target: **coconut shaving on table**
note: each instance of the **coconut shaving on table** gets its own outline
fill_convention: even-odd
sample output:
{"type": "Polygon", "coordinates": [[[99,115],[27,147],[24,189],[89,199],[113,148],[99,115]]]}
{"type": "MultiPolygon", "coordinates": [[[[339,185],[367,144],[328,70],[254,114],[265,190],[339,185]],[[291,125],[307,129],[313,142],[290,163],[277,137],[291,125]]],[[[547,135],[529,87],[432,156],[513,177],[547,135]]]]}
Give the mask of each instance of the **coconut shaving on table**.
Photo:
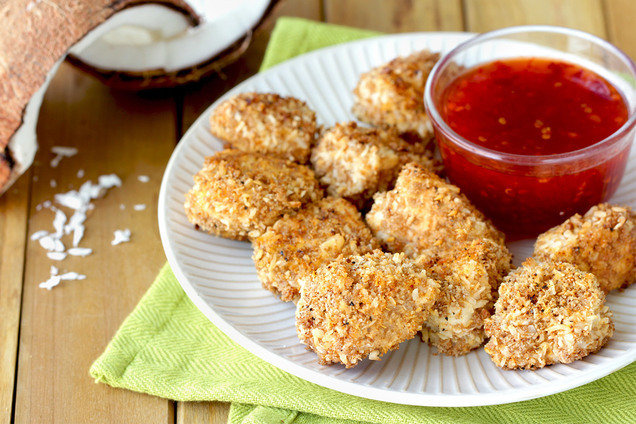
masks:
{"type": "MultiPolygon", "coordinates": [[[[54,212],[53,231],[41,230],[34,232],[31,236],[31,240],[38,241],[41,247],[47,251],[47,258],[56,261],[62,261],[69,256],[84,257],[89,256],[94,251],[90,248],[79,246],[85,231],[85,222],[87,218],[87,211],[94,209],[93,200],[103,197],[110,188],[121,187],[122,181],[116,174],[100,175],[96,184],[89,180],[82,184],[78,190],[71,190],[67,192],[55,194],[53,202],[48,200],[36,206],[36,210],[48,209],[54,212]],[[61,239],[65,236],[71,236],[71,247],[67,247],[61,239]],[[72,215],[68,216],[60,207],[67,208],[72,211],[72,215]]],[[[50,290],[62,281],[79,280],[86,279],[85,275],[72,272],[59,274],[58,268],[52,265],[49,280],[42,282],[39,286],[50,290]]],[[[51,167],[56,167],[62,158],[74,156],[77,152],[76,148],[60,147],[53,147],[51,151],[57,155],[50,163],[51,167]]],[[[129,229],[115,231],[115,239],[111,244],[116,245],[130,240],[131,233],[129,229]]],[[[77,177],[84,176],[84,171],[80,170],[77,177]]],[[[146,178],[139,178],[141,182],[146,178]]]]}
{"type": "Polygon", "coordinates": [[[57,146],[53,146],[50,150],[57,155],[51,160],[50,165],[51,167],[56,168],[59,164],[62,159],[66,157],[71,157],[77,154],[78,151],[77,148],[71,147],[57,146]]]}
{"type": "MultiPolygon", "coordinates": [[[[92,201],[104,196],[107,190],[114,187],[120,187],[122,183],[120,178],[114,174],[99,176],[97,184],[87,180],[79,189],[57,194],[54,197],[55,204],[73,210],[73,214],[68,218],[64,211],[53,205],[51,201],[47,201],[37,206],[36,210],[47,208],[55,213],[53,224],[53,233],[42,229],[32,234],[31,239],[38,241],[43,249],[47,250],[47,258],[61,262],[69,255],[83,257],[92,254],[92,249],[79,246],[85,231],[85,222],[87,218],[86,212],[94,208],[92,201]],[[61,239],[66,235],[72,235],[72,247],[67,249],[61,239]]],[[[63,280],[77,280],[86,278],[85,274],[67,273],[59,275],[56,267],[52,267],[50,278],[46,281],[39,284],[41,288],[51,289],[57,285],[63,280]]]]}

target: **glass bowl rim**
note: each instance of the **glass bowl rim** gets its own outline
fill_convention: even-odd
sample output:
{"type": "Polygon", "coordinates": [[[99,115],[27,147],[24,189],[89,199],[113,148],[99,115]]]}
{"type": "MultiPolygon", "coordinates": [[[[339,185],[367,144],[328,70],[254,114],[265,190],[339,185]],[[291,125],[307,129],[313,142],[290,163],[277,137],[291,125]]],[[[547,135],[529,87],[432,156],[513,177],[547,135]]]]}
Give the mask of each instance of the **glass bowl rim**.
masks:
{"type": "Polygon", "coordinates": [[[526,33],[553,33],[577,36],[597,44],[606,51],[610,51],[624,61],[631,70],[632,77],[636,78],[636,64],[627,54],[609,42],[599,37],[584,31],[564,27],[547,25],[524,25],[522,26],[512,26],[479,34],[461,43],[446,54],[434,66],[425,85],[424,96],[425,109],[434,126],[438,126],[443,134],[448,138],[450,142],[474,154],[501,162],[506,162],[521,165],[551,165],[589,158],[609,145],[610,147],[627,135],[636,126],[636,107],[628,107],[628,119],[620,128],[605,138],[587,147],[569,152],[554,154],[533,156],[502,152],[478,145],[455,132],[442,118],[432,99],[433,84],[440,69],[453,57],[460,52],[482,42],[499,36],[526,33]]]}

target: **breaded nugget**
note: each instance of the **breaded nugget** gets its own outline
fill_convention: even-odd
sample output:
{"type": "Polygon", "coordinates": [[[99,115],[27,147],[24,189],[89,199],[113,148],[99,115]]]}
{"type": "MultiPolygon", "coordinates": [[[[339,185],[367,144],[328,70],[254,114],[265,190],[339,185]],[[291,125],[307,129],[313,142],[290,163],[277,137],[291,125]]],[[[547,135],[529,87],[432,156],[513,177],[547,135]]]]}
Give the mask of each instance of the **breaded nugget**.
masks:
{"type": "Polygon", "coordinates": [[[271,93],[243,93],[234,96],[220,104],[211,114],[210,121],[212,134],[226,141],[230,147],[249,152],[267,154],[302,163],[307,162],[314,139],[316,128],[316,120],[315,113],[309,109],[305,102],[292,97],[284,97],[271,93]]]}
{"type": "Polygon", "coordinates": [[[419,139],[424,142],[429,142],[433,136],[433,131],[431,123],[425,111],[423,100],[424,87],[429,74],[439,58],[439,54],[424,50],[405,57],[399,57],[362,75],[354,91],[355,101],[353,108],[354,115],[362,121],[385,128],[394,128],[399,132],[419,139]]]}
{"type": "Polygon", "coordinates": [[[320,181],[327,186],[328,193],[333,196],[346,198],[353,202],[357,207],[362,208],[375,193],[389,189],[393,184],[403,164],[410,162],[416,162],[427,168],[439,167],[432,159],[432,154],[420,143],[410,143],[400,138],[395,131],[360,127],[354,122],[339,123],[322,134],[312,151],[311,162],[320,181]]]}
{"type": "Polygon", "coordinates": [[[497,297],[497,290],[500,283],[510,270],[511,264],[511,255],[506,247],[487,239],[465,242],[429,265],[431,274],[441,285],[440,295],[431,314],[422,330],[422,340],[436,347],[440,353],[456,356],[465,354],[481,345],[486,337],[483,330],[484,320],[490,315],[497,297]]]}
{"type": "Polygon", "coordinates": [[[601,349],[613,334],[614,327],[611,319],[612,315],[605,303],[605,295],[601,289],[595,276],[565,262],[539,261],[531,258],[505,278],[499,289],[499,298],[495,305],[495,314],[485,322],[485,331],[490,340],[484,347],[496,365],[509,369],[535,369],[556,363],[569,363],[582,358],[601,349]]]}
{"type": "Polygon", "coordinates": [[[352,204],[341,198],[327,197],[317,202],[306,205],[297,214],[281,218],[261,236],[253,240],[254,252],[253,257],[259,277],[264,287],[273,292],[279,293],[283,301],[297,301],[300,294],[299,278],[310,274],[320,266],[342,256],[367,253],[379,248],[379,244],[363,221],[359,212],[352,204]]]}
{"type": "Polygon", "coordinates": [[[554,260],[572,263],[584,271],[593,273],[598,279],[602,289],[606,292],[622,287],[626,287],[636,281],[636,214],[628,207],[617,206],[608,204],[600,204],[593,207],[582,217],[577,213],[562,224],[549,230],[538,237],[535,247],[535,256],[545,256],[554,260]]]}
{"type": "Polygon", "coordinates": [[[312,170],[304,166],[276,157],[233,150],[224,150],[206,159],[204,167],[194,178],[195,183],[193,187],[186,195],[185,209],[188,219],[203,230],[215,235],[240,240],[257,237],[284,215],[300,209],[303,204],[313,202],[322,198],[322,192],[312,170]]]}
{"type": "Polygon", "coordinates": [[[424,269],[402,254],[388,254],[377,250],[366,255],[344,257],[323,266],[301,282],[301,297],[297,305],[296,318],[297,332],[301,342],[313,349],[324,363],[341,363],[350,368],[366,357],[376,361],[389,350],[398,348],[399,343],[414,337],[429,314],[439,292],[439,283],[429,277],[424,269]]]}
{"type": "Polygon", "coordinates": [[[393,190],[375,195],[373,205],[365,219],[377,238],[392,252],[403,252],[412,257],[423,255],[432,258],[452,248],[459,243],[479,239],[490,239],[502,245],[505,237],[460,192],[459,188],[446,182],[435,174],[411,162],[402,168],[393,190]]]}

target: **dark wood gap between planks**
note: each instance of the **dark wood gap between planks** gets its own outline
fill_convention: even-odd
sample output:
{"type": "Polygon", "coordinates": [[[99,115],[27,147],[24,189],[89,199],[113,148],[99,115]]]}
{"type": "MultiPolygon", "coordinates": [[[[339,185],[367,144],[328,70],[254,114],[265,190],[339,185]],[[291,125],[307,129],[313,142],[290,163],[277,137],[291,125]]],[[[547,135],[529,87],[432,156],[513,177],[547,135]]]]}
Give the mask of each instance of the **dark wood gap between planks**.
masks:
{"type": "MultiPolygon", "coordinates": [[[[24,290],[26,271],[27,252],[30,230],[30,219],[27,218],[25,228],[25,232],[24,237],[25,241],[23,251],[21,285],[18,318],[18,328],[16,336],[17,340],[16,347],[14,373],[13,389],[11,407],[11,423],[15,423],[16,403],[17,399],[18,377],[19,358],[20,348],[20,340],[22,324],[22,319],[24,294],[24,290]]],[[[27,191],[28,189],[24,213],[28,216],[30,212],[31,208],[33,181],[33,171],[30,167],[20,178],[28,178],[27,191]]]]}

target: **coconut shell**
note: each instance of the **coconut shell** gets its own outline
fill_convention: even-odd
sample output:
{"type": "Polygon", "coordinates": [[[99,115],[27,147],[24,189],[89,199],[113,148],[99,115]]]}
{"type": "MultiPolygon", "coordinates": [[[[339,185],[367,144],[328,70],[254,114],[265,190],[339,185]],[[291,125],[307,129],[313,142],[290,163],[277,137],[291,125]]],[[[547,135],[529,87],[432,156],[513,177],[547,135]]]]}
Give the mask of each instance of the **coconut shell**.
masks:
{"type": "Polygon", "coordinates": [[[138,72],[132,71],[118,71],[103,69],[90,65],[77,56],[72,54],[67,57],[67,61],[82,70],[92,75],[108,86],[122,90],[137,91],[161,88],[169,88],[198,81],[207,76],[219,71],[235,61],[248,49],[254,33],[266,23],[279,3],[279,0],[272,0],[260,19],[241,37],[222,51],[212,56],[208,59],[194,66],[176,71],[170,72],[163,69],[151,69],[138,72]]]}
{"type": "Polygon", "coordinates": [[[0,158],[0,194],[10,177],[13,162],[6,147],[14,134],[21,125],[25,108],[31,98],[45,81],[48,73],[69,48],[80,40],[90,31],[120,10],[135,5],[149,3],[159,3],[183,11],[196,22],[196,14],[185,0],[49,0],[45,1],[25,0],[13,0],[0,3],[0,152],[4,152],[0,158]]]}

